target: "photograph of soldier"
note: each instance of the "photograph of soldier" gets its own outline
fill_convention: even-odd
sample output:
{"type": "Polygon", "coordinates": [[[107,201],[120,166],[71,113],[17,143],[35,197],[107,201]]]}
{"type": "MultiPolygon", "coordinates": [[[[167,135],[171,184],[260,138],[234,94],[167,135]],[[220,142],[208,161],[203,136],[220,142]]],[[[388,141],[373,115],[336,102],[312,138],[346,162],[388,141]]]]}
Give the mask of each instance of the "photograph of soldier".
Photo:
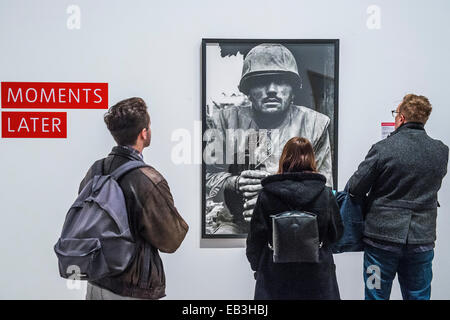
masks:
{"type": "Polygon", "coordinates": [[[337,141],[336,132],[337,107],[335,98],[337,67],[335,58],[337,41],[318,43],[298,42],[232,43],[219,41],[208,43],[204,40],[206,60],[204,64],[206,77],[203,88],[206,92],[203,114],[204,119],[203,132],[203,191],[203,229],[203,237],[245,237],[263,178],[276,173],[278,169],[278,163],[284,144],[294,136],[305,137],[313,144],[317,162],[317,168],[327,179],[327,185],[333,186],[333,179],[337,176],[336,169],[337,165],[334,152],[337,141]]]}

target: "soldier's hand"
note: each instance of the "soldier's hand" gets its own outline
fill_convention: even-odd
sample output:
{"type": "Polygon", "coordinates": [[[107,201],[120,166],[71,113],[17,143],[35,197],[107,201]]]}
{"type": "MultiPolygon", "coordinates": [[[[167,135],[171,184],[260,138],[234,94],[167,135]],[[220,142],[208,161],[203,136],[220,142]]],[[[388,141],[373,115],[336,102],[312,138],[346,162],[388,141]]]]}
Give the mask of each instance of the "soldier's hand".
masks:
{"type": "Polygon", "coordinates": [[[250,221],[253,214],[253,212],[257,199],[257,197],[254,197],[250,199],[246,199],[243,206],[244,208],[243,216],[245,221],[248,222],[250,221]]]}
{"type": "Polygon", "coordinates": [[[251,210],[247,210],[243,211],[244,220],[247,222],[250,222],[251,218],[253,214],[253,209],[249,209],[251,210]]]}
{"type": "Polygon", "coordinates": [[[261,180],[271,174],[267,172],[260,170],[246,170],[241,172],[240,176],[238,177],[237,188],[240,193],[246,198],[251,198],[257,195],[260,190],[262,189],[261,180]]]}

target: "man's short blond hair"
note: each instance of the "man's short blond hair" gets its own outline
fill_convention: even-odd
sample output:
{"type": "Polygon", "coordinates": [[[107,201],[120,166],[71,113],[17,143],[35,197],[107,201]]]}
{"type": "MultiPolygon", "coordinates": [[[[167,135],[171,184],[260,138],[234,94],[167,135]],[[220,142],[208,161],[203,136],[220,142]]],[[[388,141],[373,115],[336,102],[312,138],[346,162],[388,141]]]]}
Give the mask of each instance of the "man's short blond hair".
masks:
{"type": "Polygon", "coordinates": [[[432,107],[428,99],[424,96],[412,94],[407,94],[403,99],[399,107],[399,112],[403,114],[406,121],[411,122],[419,122],[425,124],[430,116],[432,109],[432,107]]]}

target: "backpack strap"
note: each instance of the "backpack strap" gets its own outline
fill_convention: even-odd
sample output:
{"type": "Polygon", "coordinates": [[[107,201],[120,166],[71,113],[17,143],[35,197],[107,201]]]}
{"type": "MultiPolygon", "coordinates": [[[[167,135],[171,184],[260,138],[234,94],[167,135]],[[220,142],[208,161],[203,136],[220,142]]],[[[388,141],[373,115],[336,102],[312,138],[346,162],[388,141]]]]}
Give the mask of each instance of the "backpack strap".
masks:
{"type": "Polygon", "coordinates": [[[122,176],[128,172],[134,169],[149,166],[142,161],[133,160],[127,162],[116,169],[109,175],[116,180],[117,180],[122,176]]]}

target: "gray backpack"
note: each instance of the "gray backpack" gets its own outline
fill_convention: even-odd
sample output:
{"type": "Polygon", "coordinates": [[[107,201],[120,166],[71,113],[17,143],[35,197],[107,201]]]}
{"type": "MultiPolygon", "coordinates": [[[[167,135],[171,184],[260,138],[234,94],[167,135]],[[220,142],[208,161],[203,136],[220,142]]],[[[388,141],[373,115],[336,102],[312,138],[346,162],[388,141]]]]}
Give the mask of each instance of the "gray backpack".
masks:
{"type": "MultiPolygon", "coordinates": [[[[95,175],[85,186],[67,213],[60,238],[53,248],[58,258],[60,277],[74,279],[85,280],[95,280],[116,275],[124,271],[135,256],[136,244],[130,229],[124,195],[118,181],[121,176],[134,169],[147,166],[143,161],[129,161],[124,164],[108,175],[95,175]]],[[[101,165],[102,161],[96,162],[101,165]]]]}

